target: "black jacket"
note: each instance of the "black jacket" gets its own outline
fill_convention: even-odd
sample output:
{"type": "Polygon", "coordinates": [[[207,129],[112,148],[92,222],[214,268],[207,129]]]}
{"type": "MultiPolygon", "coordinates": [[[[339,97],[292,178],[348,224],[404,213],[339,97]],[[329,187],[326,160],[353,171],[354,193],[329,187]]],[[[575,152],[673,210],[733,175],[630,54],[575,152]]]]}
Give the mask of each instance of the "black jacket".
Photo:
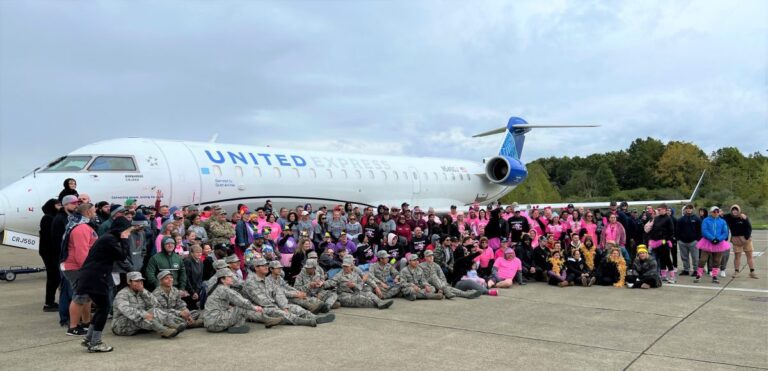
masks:
{"type": "Polygon", "coordinates": [[[660,287],[662,283],[660,277],[657,266],[656,260],[652,257],[649,256],[647,259],[643,260],[636,258],[633,264],[632,268],[637,276],[638,279],[643,280],[650,278],[656,280],[656,287],[660,287]]]}
{"type": "Polygon", "coordinates": [[[194,293],[199,293],[202,286],[203,278],[203,263],[198,259],[189,256],[183,260],[183,262],[185,267],[187,278],[185,290],[191,295],[194,293]]]}
{"type": "Polygon", "coordinates": [[[534,266],[534,256],[533,249],[529,246],[524,245],[522,242],[516,245],[515,250],[516,256],[521,260],[523,272],[527,274],[531,267],[534,266]]]}
{"type": "Polygon", "coordinates": [[[68,222],[68,215],[62,207],[59,211],[54,218],[51,224],[51,246],[55,249],[57,256],[60,256],[62,248],[61,246],[64,236],[66,230],[66,226],[68,222]]]}
{"type": "Polygon", "coordinates": [[[612,263],[608,258],[602,260],[597,269],[596,275],[601,281],[605,283],[609,282],[612,284],[616,283],[621,279],[620,273],[616,264],[612,263]]]}
{"type": "Polygon", "coordinates": [[[478,252],[470,253],[466,252],[462,246],[459,246],[455,251],[455,259],[453,273],[453,279],[452,283],[458,282],[472,267],[474,258],[475,258],[481,254],[478,252]]]}
{"type": "Polygon", "coordinates": [[[697,241],[701,239],[701,220],[695,213],[690,215],[683,215],[677,220],[675,232],[677,240],[687,243],[697,241]]]}
{"type": "Polygon", "coordinates": [[[549,263],[547,261],[549,254],[546,248],[543,248],[541,245],[533,249],[532,254],[533,252],[533,261],[534,265],[537,270],[544,271],[548,270],[549,263]]]}
{"type": "Polygon", "coordinates": [[[109,280],[113,280],[111,274],[115,262],[124,260],[128,257],[130,248],[128,239],[122,239],[115,237],[114,233],[107,233],[98,239],[91,248],[85,261],[79,272],[78,286],[76,294],[90,294],[107,295],[108,289],[110,285],[109,280]]]}
{"type": "Polygon", "coordinates": [[[568,258],[566,262],[566,267],[568,275],[571,275],[579,277],[583,274],[588,274],[591,272],[585,263],[583,258],[577,261],[573,258],[568,258]]]}
{"type": "Polygon", "coordinates": [[[39,234],[40,238],[39,255],[45,259],[57,259],[59,256],[60,248],[55,245],[52,236],[52,225],[56,215],[56,208],[55,210],[56,199],[50,199],[42,208],[44,214],[40,221],[40,227],[39,234]]]}
{"type": "Polygon", "coordinates": [[[649,240],[668,240],[670,241],[674,238],[675,228],[673,219],[670,215],[667,214],[663,215],[657,215],[653,220],[653,225],[648,235],[649,240]]]}
{"type": "Polygon", "coordinates": [[[727,224],[731,234],[731,236],[742,236],[747,239],[751,239],[752,227],[749,219],[743,219],[739,216],[740,217],[735,217],[730,214],[725,214],[724,218],[727,224]]]}

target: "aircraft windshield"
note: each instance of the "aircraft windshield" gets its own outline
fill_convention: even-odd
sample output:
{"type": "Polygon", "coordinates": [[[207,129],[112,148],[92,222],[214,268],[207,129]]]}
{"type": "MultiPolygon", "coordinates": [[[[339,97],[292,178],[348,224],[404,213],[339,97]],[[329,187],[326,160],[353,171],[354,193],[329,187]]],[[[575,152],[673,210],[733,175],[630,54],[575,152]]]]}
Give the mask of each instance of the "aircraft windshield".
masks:
{"type": "Polygon", "coordinates": [[[135,171],[136,167],[133,158],[129,157],[113,156],[98,156],[88,168],[89,171],[135,171]]]}
{"type": "Polygon", "coordinates": [[[91,156],[64,156],[54,161],[47,166],[43,171],[46,172],[54,172],[61,171],[59,172],[72,171],[79,171],[85,168],[85,167],[91,159],[91,156]]]}

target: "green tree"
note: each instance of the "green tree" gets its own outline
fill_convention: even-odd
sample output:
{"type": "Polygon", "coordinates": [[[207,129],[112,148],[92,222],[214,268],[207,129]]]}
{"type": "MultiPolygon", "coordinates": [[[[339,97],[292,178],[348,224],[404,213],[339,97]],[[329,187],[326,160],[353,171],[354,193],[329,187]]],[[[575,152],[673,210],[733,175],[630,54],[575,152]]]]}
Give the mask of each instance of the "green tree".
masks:
{"type": "Polygon", "coordinates": [[[642,187],[646,187],[653,188],[654,174],[656,170],[658,162],[665,149],[665,145],[659,140],[648,137],[645,139],[635,139],[627,150],[628,157],[626,162],[625,173],[623,177],[619,178],[620,185],[622,189],[630,189],[642,187]]]}
{"type": "Polygon", "coordinates": [[[690,194],[695,186],[703,170],[707,168],[709,164],[706,155],[699,147],[694,144],[685,142],[670,142],[663,153],[658,162],[654,176],[655,179],[659,185],[678,189],[685,194],[690,194]]]}
{"type": "Polygon", "coordinates": [[[542,165],[536,161],[527,165],[528,177],[525,181],[516,187],[513,191],[502,197],[501,202],[507,204],[514,202],[525,203],[554,202],[559,202],[561,198],[557,190],[550,181],[547,173],[542,165]]]}
{"type": "Polygon", "coordinates": [[[595,179],[588,174],[587,170],[575,170],[573,173],[567,184],[563,188],[563,194],[569,197],[591,198],[596,196],[596,184],[595,179]]]}
{"type": "Polygon", "coordinates": [[[600,196],[611,196],[619,191],[618,184],[614,175],[611,169],[607,163],[603,163],[598,166],[595,178],[597,190],[597,194],[600,196]]]}

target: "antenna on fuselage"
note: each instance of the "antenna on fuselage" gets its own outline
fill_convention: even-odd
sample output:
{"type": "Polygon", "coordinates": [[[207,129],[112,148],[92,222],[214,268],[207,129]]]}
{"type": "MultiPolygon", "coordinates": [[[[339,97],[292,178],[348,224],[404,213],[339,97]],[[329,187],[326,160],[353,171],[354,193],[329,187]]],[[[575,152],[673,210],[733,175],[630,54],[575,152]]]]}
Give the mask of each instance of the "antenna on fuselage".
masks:
{"type": "Polygon", "coordinates": [[[218,133],[215,133],[211,138],[209,141],[209,143],[215,143],[219,135],[218,133]]]}

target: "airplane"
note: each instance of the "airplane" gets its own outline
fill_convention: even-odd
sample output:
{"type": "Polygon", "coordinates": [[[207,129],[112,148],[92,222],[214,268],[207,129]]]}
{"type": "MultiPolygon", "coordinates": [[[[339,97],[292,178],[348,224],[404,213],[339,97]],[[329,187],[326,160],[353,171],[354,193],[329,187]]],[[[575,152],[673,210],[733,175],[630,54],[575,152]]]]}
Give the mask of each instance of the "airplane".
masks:
{"type": "Polygon", "coordinates": [[[33,171],[16,182],[0,190],[0,231],[4,231],[2,244],[29,249],[38,249],[39,241],[38,232],[42,206],[48,199],[57,197],[64,179],[73,177],[77,182],[77,189],[89,195],[92,200],[123,204],[128,198],[136,199],[139,204],[153,204],[157,189],[166,194],[162,204],[207,206],[218,205],[231,212],[240,204],[259,205],[270,199],[275,208],[285,207],[292,208],[303,203],[322,204],[338,204],[348,202],[359,206],[398,205],[404,201],[413,205],[432,206],[438,212],[448,211],[450,205],[467,205],[497,201],[527,178],[527,169],[520,159],[526,134],[535,128],[594,127],[598,125],[532,125],[518,117],[511,117],[506,126],[476,135],[478,137],[506,133],[497,154],[480,162],[459,159],[370,155],[239,145],[142,138],[125,138],[101,141],[83,146],[33,171]]]}

